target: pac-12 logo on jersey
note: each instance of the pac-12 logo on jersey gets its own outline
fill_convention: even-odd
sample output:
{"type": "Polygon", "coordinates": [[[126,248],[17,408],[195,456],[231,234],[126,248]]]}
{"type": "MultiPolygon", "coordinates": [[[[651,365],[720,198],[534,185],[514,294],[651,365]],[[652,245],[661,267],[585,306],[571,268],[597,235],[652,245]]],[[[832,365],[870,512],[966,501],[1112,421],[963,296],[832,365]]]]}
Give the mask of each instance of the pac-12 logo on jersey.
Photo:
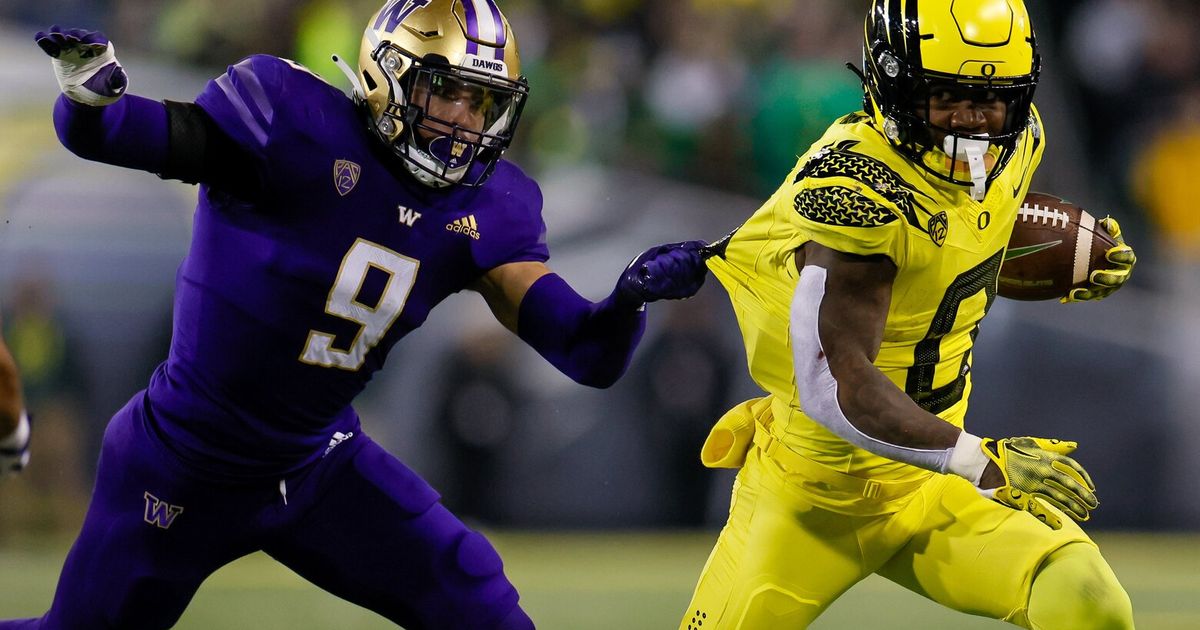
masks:
{"type": "Polygon", "coordinates": [[[181,506],[171,505],[157,498],[149,492],[144,492],[145,504],[144,521],[149,524],[154,525],[161,529],[169,529],[175,520],[185,509],[181,506]]]}
{"type": "Polygon", "coordinates": [[[948,218],[947,213],[943,211],[930,218],[929,225],[929,235],[936,246],[941,247],[944,243],[948,234],[948,218]]]}
{"type": "Polygon", "coordinates": [[[361,166],[349,160],[337,160],[334,165],[334,177],[335,187],[340,195],[345,196],[351,192],[358,183],[361,173],[361,166]]]}

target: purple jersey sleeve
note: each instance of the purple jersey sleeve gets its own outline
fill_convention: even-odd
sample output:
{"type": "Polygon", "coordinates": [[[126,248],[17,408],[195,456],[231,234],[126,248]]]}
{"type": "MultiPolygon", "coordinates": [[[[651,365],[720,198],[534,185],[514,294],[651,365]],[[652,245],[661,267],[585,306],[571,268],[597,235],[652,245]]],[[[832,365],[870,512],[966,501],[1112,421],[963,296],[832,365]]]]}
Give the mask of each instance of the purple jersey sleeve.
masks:
{"type": "Polygon", "coordinates": [[[546,240],[546,226],[542,216],[543,197],[539,186],[516,166],[502,160],[482,194],[490,196],[490,209],[484,224],[484,215],[479,215],[481,224],[480,231],[487,230],[486,237],[475,242],[473,253],[476,264],[480,269],[487,270],[507,263],[532,261],[545,262],[550,258],[546,240]]]}
{"type": "Polygon", "coordinates": [[[74,102],[65,95],[60,95],[54,107],[54,119],[56,131],[63,146],[82,158],[160,174],[167,163],[168,145],[168,125],[167,114],[163,104],[132,94],[128,95],[109,106],[93,107],[74,102]]]}
{"type": "Polygon", "coordinates": [[[292,68],[282,59],[266,55],[253,55],[228,68],[227,72],[209,82],[195,101],[235,143],[249,154],[261,160],[265,160],[276,131],[283,126],[276,125],[276,113],[288,87],[284,84],[292,68]]]}

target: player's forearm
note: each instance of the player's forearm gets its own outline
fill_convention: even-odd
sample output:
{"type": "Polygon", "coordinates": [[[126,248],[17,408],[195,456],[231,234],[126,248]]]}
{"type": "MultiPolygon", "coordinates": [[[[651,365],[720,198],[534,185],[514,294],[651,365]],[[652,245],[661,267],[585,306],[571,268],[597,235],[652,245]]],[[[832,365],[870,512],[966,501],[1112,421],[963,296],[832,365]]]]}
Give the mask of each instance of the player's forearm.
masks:
{"type": "Polygon", "coordinates": [[[832,365],[832,373],[838,384],[838,405],[852,425],[859,431],[882,443],[908,449],[943,451],[954,446],[960,432],[958,428],[923,409],[873,365],[861,359],[846,365],[832,365]]]}
{"type": "Polygon", "coordinates": [[[622,305],[612,296],[598,303],[593,303],[580,296],[563,280],[555,274],[546,274],[529,288],[521,302],[518,323],[518,335],[559,370],[581,384],[601,388],[609,387],[624,374],[645,328],[645,312],[622,305]]]}
{"type": "Polygon", "coordinates": [[[3,342],[0,340],[0,477],[19,472],[28,464],[31,427],[28,419],[23,411],[23,405],[21,397],[21,385],[16,365],[3,342]]]}
{"type": "Polygon", "coordinates": [[[851,444],[880,456],[938,472],[945,472],[960,430],[922,409],[888,379],[873,363],[882,338],[882,319],[886,314],[890,293],[886,275],[878,282],[862,284],[844,283],[847,267],[837,268],[843,276],[835,280],[832,294],[826,294],[827,269],[809,264],[803,268],[791,306],[790,336],[800,405],[805,414],[851,444]]]}
{"type": "Polygon", "coordinates": [[[832,370],[822,365],[797,366],[801,408],[807,415],[852,444],[880,456],[937,472],[946,472],[961,430],[922,409],[864,358],[851,367],[844,361],[832,370]]]}
{"type": "Polygon", "coordinates": [[[0,412],[0,443],[11,436],[16,436],[20,418],[20,408],[18,407],[16,411],[12,411],[12,405],[6,404],[0,412]]]}
{"type": "Polygon", "coordinates": [[[54,108],[55,127],[61,143],[74,154],[89,160],[156,173],[162,173],[166,165],[169,131],[167,113],[163,103],[129,94],[108,106],[96,107],[80,104],[61,94],[54,108]]]}
{"type": "Polygon", "coordinates": [[[0,341],[0,439],[10,436],[17,430],[23,404],[19,374],[16,365],[6,347],[0,341]]]}

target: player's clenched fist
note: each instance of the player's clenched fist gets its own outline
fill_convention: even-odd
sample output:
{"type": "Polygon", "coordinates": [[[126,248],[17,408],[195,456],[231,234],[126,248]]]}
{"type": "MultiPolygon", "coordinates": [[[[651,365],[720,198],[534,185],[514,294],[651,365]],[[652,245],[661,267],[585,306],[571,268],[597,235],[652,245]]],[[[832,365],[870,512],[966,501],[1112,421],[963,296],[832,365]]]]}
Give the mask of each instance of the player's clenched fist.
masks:
{"type": "Polygon", "coordinates": [[[50,56],[61,91],[73,101],[92,106],[105,106],[113,103],[124,94],[128,86],[128,77],[115,56],[114,46],[102,33],[80,29],[66,29],[52,25],[47,31],[36,33],[35,38],[38,46],[50,56]]]}
{"type": "Polygon", "coordinates": [[[1091,301],[1103,299],[1118,290],[1128,279],[1137,260],[1135,252],[1124,240],[1120,226],[1115,218],[1107,217],[1098,222],[1117,243],[1105,253],[1105,258],[1113,267],[1094,271],[1089,276],[1090,287],[1071,290],[1069,295],[1060,301],[1065,302],[1091,301]]]}
{"type": "Polygon", "coordinates": [[[692,296],[701,288],[708,272],[700,250],[707,244],[702,241],[687,241],[678,243],[665,244],[650,248],[635,258],[629,265],[618,280],[617,292],[622,302],[637,306],[662,299],[680,299],[692,296]]]}

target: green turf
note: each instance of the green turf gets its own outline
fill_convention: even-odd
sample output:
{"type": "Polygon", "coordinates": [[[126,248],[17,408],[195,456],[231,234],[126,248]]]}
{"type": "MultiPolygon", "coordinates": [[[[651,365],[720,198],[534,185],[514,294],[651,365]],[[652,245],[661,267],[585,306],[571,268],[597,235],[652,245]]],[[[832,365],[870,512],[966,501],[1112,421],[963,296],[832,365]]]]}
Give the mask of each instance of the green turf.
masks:
{"type": "MultiPolygon", "coordinates": [[[[714,534],[621,533],[587,534],[495,533],[491,535],[505,558],[509,574],[521,590],[524,605],[541,628],[553,630],[675,629],[714,534]]],[[[264,556],[252,555],[221,570],[206,582],[177,627],[184,630],[305,629],[367,630],[392,627],[381,618],[321,592],[264,556]]],[[[1194,630],[1200,627],[1200,535],[1146,535],[1110,534],[1095,536],[1133,599],[1139,630],[1194,630]]],[[[816,629],[975,629],[1012,627],[1005,624],[946,611],[883,580],[872,578],[855,587],[812,626],[816,629]]],[[[55,545],[25,545],[0,548],[0,617],[40,614],[48,604],[65,549],[55,545]]]]}

